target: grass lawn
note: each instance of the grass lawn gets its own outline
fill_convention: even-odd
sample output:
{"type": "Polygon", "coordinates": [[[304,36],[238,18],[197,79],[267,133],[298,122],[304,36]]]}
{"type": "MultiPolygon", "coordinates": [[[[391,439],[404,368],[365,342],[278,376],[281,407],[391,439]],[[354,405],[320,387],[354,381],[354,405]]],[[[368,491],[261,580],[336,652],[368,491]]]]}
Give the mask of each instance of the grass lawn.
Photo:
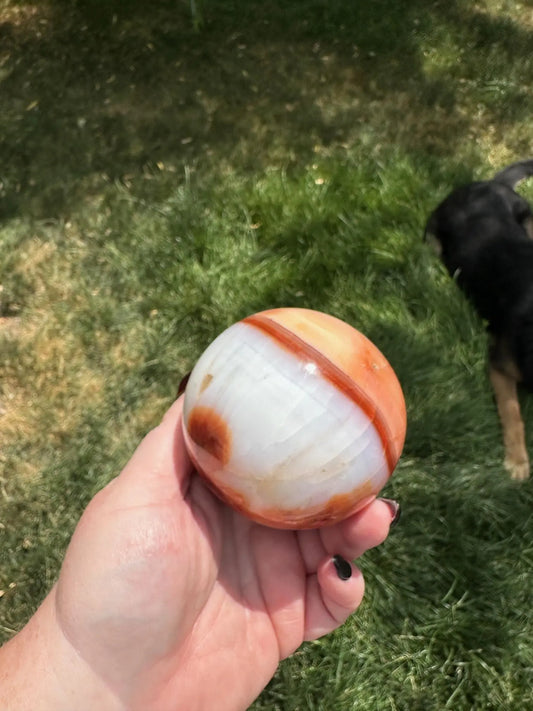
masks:
{"type": "MultiPolygon", "coordinates": [[[[355,2],[336,0],[203,0],[194,18],[187,0],[0,0],[0,635],[6,640],[24,624],[55,578],[74,525],[87,502],[121,468],[144,433],[159,421],[200,352],[224,327],[254,311],[285,304],[316,308],[343,318],[365,332],[387,356],[402,382],[408,407],[408,433],[402,460],[385,493],[402,503],[403,517],[385,544],[363,557],[368,592],[360,611],[335,634],[304,647],[282,665],[252,711],[526,711],[533,708],[533,491],[531,482],[512,484],[503,469],[500,430],[486,374],[484,328],[422,242],[425,217],[456,183],[489,176],[510,161],[533,156],[533,12],[529,4],[495,0],[422,0],[355,2]]],[[[533,441],[533,399],[525,399],[524,416],[533,441]]]]}

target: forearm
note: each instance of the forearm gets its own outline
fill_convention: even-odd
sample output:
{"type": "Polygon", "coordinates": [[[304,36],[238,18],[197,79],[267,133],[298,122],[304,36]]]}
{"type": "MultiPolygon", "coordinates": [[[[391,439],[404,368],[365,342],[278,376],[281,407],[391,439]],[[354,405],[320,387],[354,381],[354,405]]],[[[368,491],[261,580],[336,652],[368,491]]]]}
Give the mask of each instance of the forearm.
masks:
{"type": "Polygon", "coordinates": [[[125,708],[79,656],[62,633],[55,614],[55,589],[53,589],[26,626],[0,650],[0,708],[4,711],[90,711],[124,711],[125,708]]]}

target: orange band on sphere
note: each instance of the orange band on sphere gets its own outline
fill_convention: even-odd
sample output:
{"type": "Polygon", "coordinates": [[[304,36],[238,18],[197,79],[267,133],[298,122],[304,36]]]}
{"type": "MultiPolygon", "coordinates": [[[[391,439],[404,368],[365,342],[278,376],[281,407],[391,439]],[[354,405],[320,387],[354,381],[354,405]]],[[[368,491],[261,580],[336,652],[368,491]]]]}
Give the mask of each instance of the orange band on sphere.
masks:
{"type": "MultiPolygon", "coordinates": [[[[313,362],[321,372],[322,376],[357,405],[374,425],[379,436],[387,463],[389,476],[395,468],[399,455],[397,438],[392,433],[386,418],[375,399],[371,398],[351,373],[347,373],[322,352],[278,321],[260,313],[244,318],[243,322],[259,329],[297,357],[306,362],[313,362]]],[[[365,381],[378,379],[377,373],[372,378],[372,365],[368,354],[369,348],[365,348],[360,359],[359,374],[366,370],[371,374],[365,373],[365,381]]],[[[379,353],[378,349],[367,339],[349,326],[350,332],[360,336],[364,339],[363,344],[369,347],[379,353]]],[[[390,365],[386,363],[387,369],[395,376],[390,365]]]]}

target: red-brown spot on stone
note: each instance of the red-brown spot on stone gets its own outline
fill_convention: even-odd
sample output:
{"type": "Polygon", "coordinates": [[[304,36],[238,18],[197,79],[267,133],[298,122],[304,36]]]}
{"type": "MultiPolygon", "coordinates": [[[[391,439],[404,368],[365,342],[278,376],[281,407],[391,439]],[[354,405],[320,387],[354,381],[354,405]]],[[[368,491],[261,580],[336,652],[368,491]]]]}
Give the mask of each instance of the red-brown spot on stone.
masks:
{"type": "Polygon", "coordinates": [[[208,407],[196,406],[191,410],[187,423],[187,433],[196,446],[202,449],[223,466],[229,461],[231,455],[232,443],[232,438],[230,429],[224,419],[214,410],[208,407]]]}

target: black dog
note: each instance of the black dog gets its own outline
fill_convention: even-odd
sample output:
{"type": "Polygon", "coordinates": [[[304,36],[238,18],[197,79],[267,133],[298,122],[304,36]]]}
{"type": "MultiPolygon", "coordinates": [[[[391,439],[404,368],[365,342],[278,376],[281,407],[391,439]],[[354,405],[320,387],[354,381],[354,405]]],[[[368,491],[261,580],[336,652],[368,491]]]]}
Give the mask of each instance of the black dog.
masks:
{"type": "Polygon", "coordinates": [[[517,383],[521,382],[528,390],[533,392],[533,214],[528,202],[513,190],[517,183],[533,174],[533,159],[512,164],[496,175],[492,180],[468,184],[453,191],[432,213],[426,225],[425,238],[435,249],[450,274],[472,303],[482,319],[486,320],[490,339],[489,352],[490,377],[503,430],[505,453],[504,465],[514,479],[526,479],[529,475],[529,460],[525,444],[524,428],[517,393],[517,383]]]}

